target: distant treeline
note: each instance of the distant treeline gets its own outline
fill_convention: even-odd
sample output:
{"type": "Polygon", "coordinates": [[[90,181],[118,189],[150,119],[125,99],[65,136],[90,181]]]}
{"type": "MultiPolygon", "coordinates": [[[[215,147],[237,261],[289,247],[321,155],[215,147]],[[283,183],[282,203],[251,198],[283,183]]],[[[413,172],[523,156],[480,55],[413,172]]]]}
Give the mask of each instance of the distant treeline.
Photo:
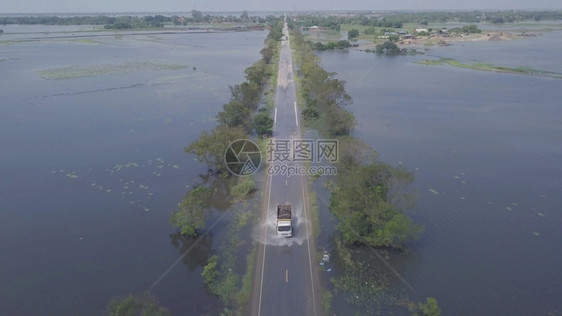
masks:
{"type": "Polygon", "coordinates": [[[176,15],[168,16],[159,15],[139,17],[137,16],[120,16],[116,17],[103,15],[95,16],[24,16],[0,17],[0,25],[14,24],[33,25],[103,25],[107,28],[115,29],[119,29],[155,27],[162,27],[166,24],[183,25],[206,23],[206,24],[217,23],[241,23],[248,24],[250,23],[264,25],[269,24],[277,18],[273,16],[261,17],[255,16],[251,16],[245,11],[239,16],[203,15],[202,11],[193,10],[190,16],[180,16],[176,15]]]}
{"type": "Polygon", "coordinates": [[[248,23],[274,25],[279,19],[279,17],[269,15],[265,17],[255,16],[249,16],[247,11],[243,11],[239,16],[227,15],[229,16],[203,14],[203,12],[196,10],[191,10],[191,16],[179,16],[175,15],[171,17],[172,21],[176,25],[185,25],[197,23],[248,23]]]}
{"type": "Polygon", "coordinates": [[[404,23],[414,23],[425,25],[429,23],[446,22],[454,22],[477,23],[482,22],[501,23],[525,21],[562,20],[562,11],[521,11],[511,10],[492,12],[485,11],[455,12],[404,12],[361,14],[349,16],[328,16],[308,15],[298,16],[296,20],[298,24],[305,27],[318,26],[330,29],[339,30],[341,24],[350,24],[366,26],[397,28],[402,28],[404,23]]]}
{"type": "Polygon", "coordinates": [[[114,17],[102,15],[98,16],[74,16],[70,17],[50,16],[26,16],[4,17],[0,17],[0,24],[16,24],[35,25],[39,24],[44,25],[110,25],[122,23],[121,24],[150,26],[155,27],[161,27],[166,22],[171,22],[171,18],[160,15],[140,17],[132,16],[126,16],[114,17]]]}

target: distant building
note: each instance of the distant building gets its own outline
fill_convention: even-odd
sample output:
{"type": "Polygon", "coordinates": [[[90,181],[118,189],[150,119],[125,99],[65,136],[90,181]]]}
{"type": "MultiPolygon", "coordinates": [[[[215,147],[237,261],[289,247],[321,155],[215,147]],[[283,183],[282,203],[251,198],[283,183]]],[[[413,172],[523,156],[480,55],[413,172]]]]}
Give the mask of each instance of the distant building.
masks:
{"type": "Polygon", "coordinates": [[[424,32],[429,33],[428,29],[424,28],[416,28],[414,31],[414,33],[422,33],[424,32]]]}
{"type": "Polygon", "coordinates": [[[308,29],[311,31],[319,31],[325,29],[322,27],[316,26],[312,26],[308,29]]]}

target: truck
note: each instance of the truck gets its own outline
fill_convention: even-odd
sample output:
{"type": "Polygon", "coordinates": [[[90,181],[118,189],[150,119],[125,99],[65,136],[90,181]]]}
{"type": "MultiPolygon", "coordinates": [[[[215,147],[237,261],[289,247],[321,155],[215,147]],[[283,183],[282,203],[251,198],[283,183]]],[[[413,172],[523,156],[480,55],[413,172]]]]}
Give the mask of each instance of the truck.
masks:
{"type": "Polygon", "coordinates": [[[287,204],[283,205],[277,205],[277,234],[287,238],[292,237],[292,212],[291,205],[287,204]]]}

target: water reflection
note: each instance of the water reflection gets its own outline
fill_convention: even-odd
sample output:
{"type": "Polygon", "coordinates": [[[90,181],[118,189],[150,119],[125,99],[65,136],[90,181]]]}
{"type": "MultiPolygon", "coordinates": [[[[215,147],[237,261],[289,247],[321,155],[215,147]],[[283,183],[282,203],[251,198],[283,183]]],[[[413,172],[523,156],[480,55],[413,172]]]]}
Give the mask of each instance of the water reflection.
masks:
{"type": "Polygon", "coordinates": [[[212,195],[206,207],[221,211],[225,211],[231,206],[230,199],[230,191],[229,187],[232,182],[237,179],[223,177],[214,173],[210,172],[206,174],[200,174],[198,177],[201,181],[199,185],[202,186],[208,187],[212,195]]]}
{"type": "Polygon", "coordinates": [[[198,267],[206,266],[208,258],[214,254],[213,245],[213,240],[214,236],[213,233],[206,234],[204,237],[187,237],[177,233],[175,234],[170,234],[170,243],[177,249],[180,254],[183,254],[189,250],[188,255],[184,256],[182,261],[187,267],[191,271],[198,267]]]}

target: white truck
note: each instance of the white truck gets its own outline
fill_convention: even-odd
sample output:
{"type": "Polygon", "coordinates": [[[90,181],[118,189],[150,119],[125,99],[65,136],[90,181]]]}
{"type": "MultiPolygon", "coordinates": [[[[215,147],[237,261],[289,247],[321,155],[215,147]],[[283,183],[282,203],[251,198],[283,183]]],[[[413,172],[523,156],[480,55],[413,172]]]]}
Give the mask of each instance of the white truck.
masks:
{"type": "Polygon", "coordinates": [[[283,205],[277,205],[277,232],[279,236],[282,236],[287,238],[292,237],[292,214],[291,205],[287,204],[283,205]]]}

